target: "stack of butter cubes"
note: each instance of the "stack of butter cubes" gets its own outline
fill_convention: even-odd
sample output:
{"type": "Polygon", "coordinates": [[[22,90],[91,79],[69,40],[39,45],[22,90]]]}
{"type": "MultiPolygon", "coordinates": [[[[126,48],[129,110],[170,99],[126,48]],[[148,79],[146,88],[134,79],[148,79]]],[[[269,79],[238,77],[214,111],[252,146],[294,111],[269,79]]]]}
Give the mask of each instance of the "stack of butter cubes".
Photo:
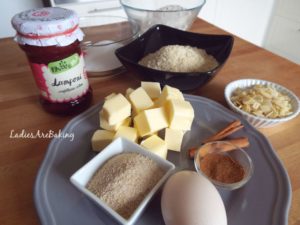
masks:
{"type": "Polygon", "coordinates": [[[183,95],[180,90],[166,85],[161,92],[160,84],[156,82],[141,82],[141,87],[136,89],[128,88],[125,96],[120,93],[113,93],[106,97],[102,109],[99,114],[100,126],[102,129],[96,130],[92,137],[92,147],[94,151],[100,151],[115,138],[122,137],[134,142],[139,143],[141,146],[166,159],[168,149],[175,151],[180,151],[183,138],[185,132],[191,129],[192,124],[194,117],[194,111],[192,105],[184,99],[183,95]]]}

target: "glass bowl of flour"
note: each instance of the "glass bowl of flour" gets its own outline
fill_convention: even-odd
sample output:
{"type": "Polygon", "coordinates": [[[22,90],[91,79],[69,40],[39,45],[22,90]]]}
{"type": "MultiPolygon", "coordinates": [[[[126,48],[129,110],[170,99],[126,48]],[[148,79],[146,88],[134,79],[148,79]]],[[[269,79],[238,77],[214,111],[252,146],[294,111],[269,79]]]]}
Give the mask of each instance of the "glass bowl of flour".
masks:
{"type": "Polygon", "coordinates": [[[182,30],[188,30],[196,18],[204,4],[205,4],[205,0],[143,0],[142,2],[139,0],[119,0],[129,18],[135,20],[139,25],[142,33],[152,26],[157,24],[161,24],[173,27],[182,30]]]}
{"type": "Polygon", "coordinates": [[[114,75],[118,74],[124,71],[124,68],[120,62],[114,54],[115,50],[127,44],[138,37],[140,31],[139,26],[136,22],[124,17],[110,16],[86,16],[80,18],[80,22],[79,24],[85,35],[84,39],[81,46],[83,50],[86,69],[88,76],[93,77],[100,77],[114,75]]]}

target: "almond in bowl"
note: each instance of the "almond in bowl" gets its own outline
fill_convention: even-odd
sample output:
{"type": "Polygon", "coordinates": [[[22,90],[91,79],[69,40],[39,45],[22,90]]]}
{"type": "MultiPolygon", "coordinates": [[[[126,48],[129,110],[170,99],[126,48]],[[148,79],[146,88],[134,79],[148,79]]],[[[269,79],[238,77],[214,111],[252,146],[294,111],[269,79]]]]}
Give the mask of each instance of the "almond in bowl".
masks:
{"type": "Polygon", "coordinates": [[[225,98],[228,105],[232,110],[240,114],[254,126],[258,128],[273,126],[292,119],[296,117],[299,113],[300,107],[298,97],[292,92],[283,86],[267,81],[255,79],[243,79],[241,80],[233,81],[226,86],[225,91],[225,98]]]}

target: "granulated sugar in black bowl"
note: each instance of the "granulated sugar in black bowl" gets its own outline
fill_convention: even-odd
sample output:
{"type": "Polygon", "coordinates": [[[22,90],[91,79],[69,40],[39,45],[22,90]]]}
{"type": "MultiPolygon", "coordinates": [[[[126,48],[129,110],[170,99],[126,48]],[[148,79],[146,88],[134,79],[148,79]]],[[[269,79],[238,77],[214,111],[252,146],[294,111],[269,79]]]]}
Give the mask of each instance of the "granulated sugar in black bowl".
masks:
{"type": "Polygon", "coordinates": [[[234,40],[232,36],[228,35],[211,35],[188,32],[180,30],[163,25],[155,25],[137,39],[123,47],[116,50],[115,53],[118,58],[127,69],[140,80],[154,81],[159,82],[161,86],[168,85],[178,88],[182,91],[189,91],[201,87],[211,80],[221,69],[224,65],[230,54],[232,49],[234,40]],[[153,69],[139,64],[139,61],[144,57],[151,53],[158,51],[161,47],[170,45],[179,45],[195,47],[206,50],[207,54],[213,56],[218,62],[218,66],[206,72],[172,72],[153,69]]]}

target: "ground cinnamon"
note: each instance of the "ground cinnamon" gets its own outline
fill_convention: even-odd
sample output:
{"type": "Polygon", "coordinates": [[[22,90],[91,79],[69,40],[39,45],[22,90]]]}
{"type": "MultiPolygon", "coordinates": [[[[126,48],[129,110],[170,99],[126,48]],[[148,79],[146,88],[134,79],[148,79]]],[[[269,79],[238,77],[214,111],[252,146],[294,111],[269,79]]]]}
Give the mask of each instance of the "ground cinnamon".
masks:
{"type": "Polygon", "coordinates": [[[244,168],[237,162],[230,157],[226,155],[222,154],[214,153],[212,154],[208,154],[201,159],[200,160],[200,167],[203,173],[210,178],[223,183],[234,183],[238,182],[242,180],[245,174],[244,168]]]}

